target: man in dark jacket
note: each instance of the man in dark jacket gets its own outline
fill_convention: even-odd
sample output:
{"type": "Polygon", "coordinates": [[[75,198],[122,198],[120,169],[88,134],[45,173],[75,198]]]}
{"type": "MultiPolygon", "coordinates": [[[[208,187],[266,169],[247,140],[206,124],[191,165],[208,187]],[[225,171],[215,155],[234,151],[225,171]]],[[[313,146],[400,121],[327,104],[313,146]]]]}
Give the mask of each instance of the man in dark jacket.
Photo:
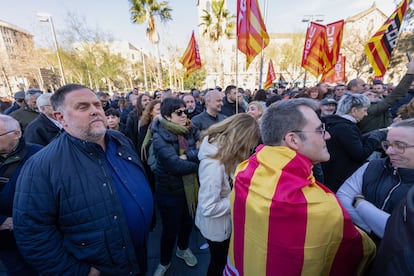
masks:
{"type": "Polygon", "coordinates": [[[51,93],[45,93],[38,97],[36,101],[37,106],[41,114],[35,119],[27,126],[25,131],[24,136],[27,142],[28,142],[45,146],[49,144],[59,133],[62,127],[59,122],[57,122],[53,116],[53,109],[50,102],[51,93]]]}
{"type": "Polygon", "coordinates": [[[24,102],[25,96],[25,92],[23,91],[19,91],[14,94],[14,103],[3,112],[4,115],[8,115],[14,111],[17,110],[22,107],[22,106],[24,102]]]}
{"type": "Polygon", "coordinates": [[[239,94],[236,86],[232,85],[230,85],[226,87],[225,92],[225,96],[223,99],[223,105],[221,109],[221,114],[225,115],[225,116],[229,117],[237,113],[242,113],[246,110],[242,107],[241,103],[242,99],[241,97],[241,101],[236,99],[239,97],[239,94]],[[235,104],[238,103],[238,106],[235,104]]]}
{"type": "Polygon", "coordinates": [[[30,89],[25,92],[25,100],[21,108],[12,112],[9,115],[16,119],[20,124],[22,132],[24,133],[25,129],[29,123],[35,119],[39,114],[38,109],[36,103],[37,98],[44,93],[40,90],[36,89],[30,89]]]}
{"type": "Polygon", "coordinates": [[[28,158],[41,149],[39,145],[26,144],[22,137],[19,123],[12,117],[5,115],[0,115],[0,242],[0,259],[3,263],[9,275],[38,275],[35,271],[23,258],[17,248],[13,233],[13,219],[12,212],[16,181],[20,173],[22,167],[28,158]]]}
{"type": "Polygon", "coordinates": [[[146,243],[153,210],[152,195],[141,163],[129,139],[117,131],[108,130],[102,105],[93,91],[81,85],[69,84],[58,89],[51,98],[55,117],[62,125],[65,131],[40,152],[27,161],[22,170],[17,183],[13,213],[16,241],[23,256],[38,272],[48,275],[146,275],[146,243]]]}

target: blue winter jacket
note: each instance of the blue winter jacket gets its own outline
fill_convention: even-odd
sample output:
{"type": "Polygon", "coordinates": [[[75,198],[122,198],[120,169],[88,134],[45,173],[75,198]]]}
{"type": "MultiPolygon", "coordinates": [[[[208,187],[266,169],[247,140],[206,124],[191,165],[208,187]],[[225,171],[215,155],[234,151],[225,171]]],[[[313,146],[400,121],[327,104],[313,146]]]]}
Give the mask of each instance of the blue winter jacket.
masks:
{"type": "MultiPolygon", "coordinates": [[[[13,215],[14,221],[14,230],[17,244],[23,256],[30,263],[43,275],[87,275],[92,265],[104,274],[117,275],[134,275],[141,272],[143,268],[138,265],[141,256],[145,255],[145,248],[134,248],[131,239],[125,216],[104,157],[102,148],[98,144],[78,139],[65,132],[27,161],[18,180],[15,194],[13,215]]],[[[126,160],[135,164],[143,170],[141,163],[130,140],[119,132],[108,130],[105,139],[111,138],[117,146],[118,155],[126,160]]]]}

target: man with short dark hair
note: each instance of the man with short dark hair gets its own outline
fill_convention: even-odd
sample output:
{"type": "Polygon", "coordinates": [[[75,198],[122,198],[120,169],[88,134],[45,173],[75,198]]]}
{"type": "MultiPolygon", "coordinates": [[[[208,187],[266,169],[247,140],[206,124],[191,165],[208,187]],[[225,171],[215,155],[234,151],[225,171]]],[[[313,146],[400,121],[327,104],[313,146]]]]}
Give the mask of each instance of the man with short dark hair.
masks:
{"type": "Polygon", "coordinates": [[[32,158],[27,161],[19,176],[16,189],[13,214],[16,241],[23,256],[31,265],[43,275],[145,275],[147,266],[146,249],[147,237],[151,222],[153,207],[152,196],[143,167],[131,141],[120,132],[107,129],[107,124],[101,101],[91,89],[77,84],[68,84],[58,89],[51,98],[55,117],[66,131],[32,158]]]}
{"type": "Polygon", "coordinates": [[[233,85],[230,85],[226,87],[225,92],[225,96],[223,99],[223,105],[220,113],[228,117],[233,115],[237,113],[241,113],[245,112],[245,110],[242,106],[238,99],[237,99],[239,95],[237,87],[233,85]],[[236,103],[237,101],[238,105],[236,107],[236,103]]]}
{"type": "Polygon", "coordinates": [[[366,234],[355,227],[351,219],[330,190],[316,181],[312,173],[313,164],[329,160],[330,156],[325,143],[330,137],[315,111],[319,104],[313,100],[301,98],[292,100],[280,101],[270,106],[261,118],[261,133],[263,143],[249,159],[238,166],[235,173],[230,205],[232,212],[233,233],[231,237],[228,260],[224,275],[352,275],[363,274],[368,261],[372,258],[375,252],[375,246],[366,234]]]}

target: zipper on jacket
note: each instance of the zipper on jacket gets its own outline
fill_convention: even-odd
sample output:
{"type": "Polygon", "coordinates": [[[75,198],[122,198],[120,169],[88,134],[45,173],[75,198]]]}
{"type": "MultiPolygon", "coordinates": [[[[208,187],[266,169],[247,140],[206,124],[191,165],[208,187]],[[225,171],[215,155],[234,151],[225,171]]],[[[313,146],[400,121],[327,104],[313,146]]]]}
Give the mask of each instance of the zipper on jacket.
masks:
{"type": "Polygon", "coordinates": [[[397,171],[397,169],[394,169],[394,170],[393,174],[397,176],[399,180],[397,184],[391,189],[387,195],[387,196],[384,201],[383,205],[381,206],[381,210],[384,210],[385,207],[388,202],[389,201],[392,194],[401,184],[401,177],[397,171]]]}

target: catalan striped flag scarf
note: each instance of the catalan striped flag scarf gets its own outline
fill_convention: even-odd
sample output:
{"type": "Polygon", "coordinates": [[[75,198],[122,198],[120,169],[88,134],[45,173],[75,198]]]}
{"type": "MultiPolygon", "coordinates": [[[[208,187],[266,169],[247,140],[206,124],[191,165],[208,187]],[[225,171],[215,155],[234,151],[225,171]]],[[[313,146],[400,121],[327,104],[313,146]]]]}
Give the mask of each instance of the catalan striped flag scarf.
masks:
{"type": "Polygon", "coordinates": [[[301,154],[282,146],[272,147],[263,145],[258,147],[256,153],[239,165],[236,171],[234,187],[231,197],[233,232],[231,239],[227,264],[223,275],[313,275],[358,275],[363,273],[366,266],[372,259],[375,252],[375,245],[366,234],[355,227],[349,215],[341,205],[335,195],[327,188],[316,181],[312,173],[312,164],[310,160],[301,154]]]}

